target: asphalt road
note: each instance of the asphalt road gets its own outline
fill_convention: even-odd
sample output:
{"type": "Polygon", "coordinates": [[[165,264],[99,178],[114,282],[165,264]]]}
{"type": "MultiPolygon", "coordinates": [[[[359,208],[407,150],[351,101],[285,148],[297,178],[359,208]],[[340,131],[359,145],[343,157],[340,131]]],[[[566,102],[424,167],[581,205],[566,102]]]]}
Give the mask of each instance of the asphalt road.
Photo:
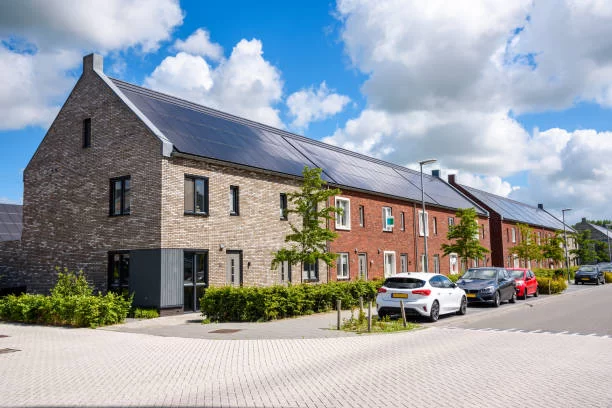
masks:
{"type": "Polygon", "coordinates": [[[543,296],[536,298],[530,298],[526,301],[520,300],[515,304],[502,304],[499,309],[492,311],[486,306],[469,306],[467,316],[463,319],[452,318],[441,320],[441,325],[460,328],[539,331],[588,335],[607,335],[612,336],[612,284],[602,286],[588,285],[571,286],[567,292],[561,295],[543,296]]]}

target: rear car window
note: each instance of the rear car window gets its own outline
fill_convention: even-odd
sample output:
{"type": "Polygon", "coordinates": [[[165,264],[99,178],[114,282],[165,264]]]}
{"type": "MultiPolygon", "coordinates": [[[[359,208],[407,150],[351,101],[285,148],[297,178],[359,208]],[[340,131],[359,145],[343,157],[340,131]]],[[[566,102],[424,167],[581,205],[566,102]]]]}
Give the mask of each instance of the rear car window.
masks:
{"type": "Polygon", "coordinates": [[[426,281],[414,278],[389,278],[384,282],[384,286],[388,288],[403,289],[411,289],[423,287],[426,281]]]}
{"type": "Polygon", "coordinates": [[[512,275],[513,278],[523,278],[524,274],[524,272],[519,270],[512,270],[514,271],[510,271],[512,275]]]}

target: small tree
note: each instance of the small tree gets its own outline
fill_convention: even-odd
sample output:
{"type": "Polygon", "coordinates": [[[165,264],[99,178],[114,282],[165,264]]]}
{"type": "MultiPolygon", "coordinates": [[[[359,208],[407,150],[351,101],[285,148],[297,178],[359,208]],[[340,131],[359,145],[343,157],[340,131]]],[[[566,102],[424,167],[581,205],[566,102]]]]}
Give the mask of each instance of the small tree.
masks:
{"type": "Polygon", "coordinates": [[[540,248],[536,241],[534,232],[527,224],[517,224],[520,236],[519,242],[514,247],[510,248],[510,253],[515,254],[526,263],[531,260],[535,260],[538,261],[542,259],[542,253],[540,248]]]}
{"type": "Polygon", "coordinates": [[[592,263],[596,262],[597,258],[594,248],[593,240],[590,239],[591,234],[591,230],[583,230],[575,234],[576,244],[577,248],[570,251],[572,254],[576,255],[579,259],[581,264],[585,264],[592,263]]]}
{"type": "Polygon", "coordinates": [[[479,229],[477,221],[477,214],[474,208],[458,209],[455,216],[460,219],[459,223],[455,225],[449,226],[449,230],[447,234],[447,239],[454,242],[450,244],[443,243],[441,246],[445,256],[456,253],[461,260],[464,260],[467,266],[468,259],[479,259],[484,257],[489,250],[481,245],[479,241],[479,229]]]}
{"type": "Polygon", "coordinates": [[[565,257],[564,248],[564,243],[563,232],[557,231],[555,235],[551,237],[549,237],[541,247],[541,251],[542,259],[549,259],[555,262],[555,263],[564,261],[565,257]]]}
{"type": "Polygon", "coordinates": [[[287,261],[290,265],[301,264],[312,264],[322,260],[329,266],[334,266],[337,255],[333,253],[327,252],[327,243],[335,239],[338,235],[324,226],[326,220],[333,220],[336,214],[342,214],[342,209],[331,206],[327,207],[327,202],[330,197],[340,194],[340,190],[326,188],[326,182],[321,179],[321,169],[305,167],[303,171],[303,185],[298,192],[288,194],[288,199],[294,208],[288,208],[286,212],[301,215],[301,226],[297,226],[290,222],[292,232],[285,237],[285,242],[290,243],[290,247],[281,249],[273,254],[272,269],[276,269],[280,263],[287,261]]]}

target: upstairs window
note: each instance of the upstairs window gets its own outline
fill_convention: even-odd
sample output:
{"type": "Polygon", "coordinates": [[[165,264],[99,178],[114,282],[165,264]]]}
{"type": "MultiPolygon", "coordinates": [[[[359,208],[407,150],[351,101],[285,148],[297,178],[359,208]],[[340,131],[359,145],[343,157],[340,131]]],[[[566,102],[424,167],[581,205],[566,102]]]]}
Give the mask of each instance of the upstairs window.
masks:
{"type": "Polygon", "coordinates": [[[234,216],[238,216],[239,214],[239,187],[237,186],[230,186],[229,198],[230,214],[230,215],[234,216]]]}
{"type": "Polygon", "coordinates": [[[454,225],[454,217],[449,217],[448,220],[448,225],[449,227],[454,225]]]}
{"type": "Polygon", "coordinates": [[[82,146],[83,148],[87,148],[91,147],[91,118],[88,118],[83,120],[82,142],[82,146]]]}
{"type": "Polygon", "coordinates": [[[423,211],[421,210],[417,213],[419,213],[419,235],[421,236],[425,236],[423,235],[429,236],[428,216],[428,212],[426,210],[423,217],[423,211]]]}
{"type": "Polygon", "coordinates": [[[484,224],[482,224],[480,225],[481,233],[481,238],[484,239],[485,239],[485,228],[484,224]]]}
{"type": "Polygon", "coordinates": [[[432,221],[433,225],[432,224],[433,230],[434,237],[438,235],[438,230],[437,219],[436,217],[432,217],[432,221]]]}
{"type": "Polygon", "coordinates": [[[280,193],[280,220],[288,220],[288,215],[287,208],[288,210],[287,198],[287,194],[285,193],[280,193]]]}
{"type": "Polygon", "coordinates": [[[348,198],[336,197],[335,202],[336,207],[342,210],[342,214],[336,214],[336,229],[346,230],[350,230],[350,201],[348,198]]]}
{"type": "Polygon", "coordinates": [[[405,229],[405,219],[404,212],[400,212],[400,227],[401,231],[404,231],[405,229]]]}
{"type": "Polygon", "coordinates": [[[365,225],[365,218],[364,207],[365,206],[361,205],[359,207],[359,223],[360,227],[364,227],[365,225]]]}
{"type": "Polygon", "coordinates": [[[110,210],[109,215],[112,216],[129,215],[131,203],[130,193],[131,187],[130,176],[122,176],[124,177],[114,178],[110,180],[110,210]]]}
{"type": "Polygon", "coordinates": [[[383,231],[392,231],[394,223],[394,220],[392,214],[392,208],[390,207],[382,207],[382,219],[383,231]]]}
{"type": "Polygon", "coordinates": [[[516,243],[516,230],[513,226],[511,229],[511,231],[512,243],[516,243]]]}
{"type": "Polygon", "coordinates": [[[208,179],[203,177],[189,176],[185,176],[184,187],[184,214],[208,215],[209,208],[208,207],[209,203],[208,196],[208,179]]]}

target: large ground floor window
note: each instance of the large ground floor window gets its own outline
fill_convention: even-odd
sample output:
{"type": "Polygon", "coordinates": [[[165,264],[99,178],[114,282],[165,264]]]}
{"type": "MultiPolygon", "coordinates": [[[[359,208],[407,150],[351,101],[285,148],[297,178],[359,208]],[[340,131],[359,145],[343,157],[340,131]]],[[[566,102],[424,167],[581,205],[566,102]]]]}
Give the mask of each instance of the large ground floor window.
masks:
{"type": "Polygon", "coordinates": [[[125,296],[129,296],[129,276],[130,254],[126,251],[117,251],[113,252],[109,252],[108,273],[108,291],[117,293],[125,296]]]}

